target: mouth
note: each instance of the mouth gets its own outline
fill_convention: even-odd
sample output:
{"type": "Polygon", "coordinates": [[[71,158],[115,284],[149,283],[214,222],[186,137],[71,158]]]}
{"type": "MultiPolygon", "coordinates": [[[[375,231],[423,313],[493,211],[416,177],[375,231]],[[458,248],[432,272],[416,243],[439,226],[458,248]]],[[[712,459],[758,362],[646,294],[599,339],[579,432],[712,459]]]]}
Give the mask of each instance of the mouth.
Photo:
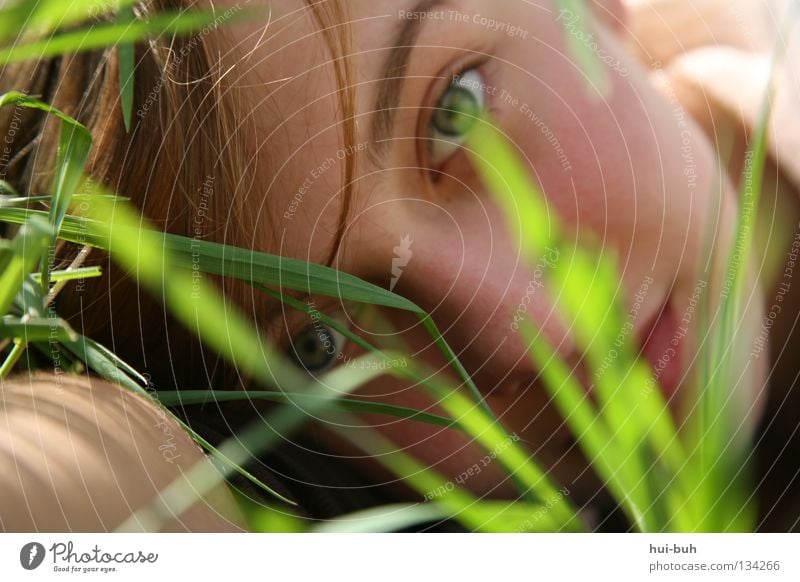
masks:
{"type": "Polygon", "coordinates": [[[686,330],[680,326],[672,302],[668,300],[661,309],[652,318],[644,328],[638,342],[642,346],[641,354],[651,367],[655,378],[668,402],[673,401],[679,389],[683,368],[682,341],[686,334],[686,330]]]}

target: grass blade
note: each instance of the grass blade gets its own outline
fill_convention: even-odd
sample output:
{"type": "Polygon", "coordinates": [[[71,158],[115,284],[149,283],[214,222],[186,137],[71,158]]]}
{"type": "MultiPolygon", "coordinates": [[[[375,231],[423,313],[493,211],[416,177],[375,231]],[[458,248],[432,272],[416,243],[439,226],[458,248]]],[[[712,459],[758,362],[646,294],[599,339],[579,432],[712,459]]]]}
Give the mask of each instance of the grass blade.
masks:
{"type": "Polygon", "coordinates": [[[23,225],[12,242],[10,255],[0,275],[0,313],[7,313],[22,285],[25,277],[29,275],[37,263],[41,261],[53,233],[51,226],[40,217],[33,217],[23,225]]]}
{"type": "Polygon", "coordinates": [[[119,364],[123,361],[113,355],[109,356],[110,352],[104,347],[84,336],[79,336],[75,341],[61,341],[62,345],[101,377],[113,383],[118,384],[130,390],[151,400],[150,394],[134,378],[138,380],[142,377],[137,372],[132,377],[127,374],[129,366],[119,364]]]}
{"type": "Polygon", "coordinates": [[[76,340],[78,336],[64,320],[59,318],[16,318],[12,316],[3,316],[0,320],[0,338],[20,339],[27,343],[42,341],[53,341],[66,342],[76,340]]]}
{"type": "MultiPolygon", "coordinates": [[[[135,43],[127,42],[118,44],[116,48],[118,60],[120,95],[120,102],[122,110],[124,124],[126,132],[130,132],[134,101],[135,80],[134,76],[135,68],[135,43]]],[[[133,22],[135,18],[131,7],[125,7],[118,12],[118,22],[123,24],[133,22]]]]}
{"type": "MultiPolygon", "coordinates": [[[[53,227],[53,238],[51,242],[51,254],[54,254],[54,244],[72,197],[83,178],[84,169],[92,143],[92,138],[86,127],[57,109],[39,100],[18,92],[10,92],[0,96],[0,107],[13,105],[40,110],[56,117],[61,121],[59,144],[57,152],[53,190],[49,215],[50,222],[53,227]]],[[[48,260],[42,260],[41,281],[43,294],[47,294],[49,287],[49,271],[51,267],[48,260]]]]}

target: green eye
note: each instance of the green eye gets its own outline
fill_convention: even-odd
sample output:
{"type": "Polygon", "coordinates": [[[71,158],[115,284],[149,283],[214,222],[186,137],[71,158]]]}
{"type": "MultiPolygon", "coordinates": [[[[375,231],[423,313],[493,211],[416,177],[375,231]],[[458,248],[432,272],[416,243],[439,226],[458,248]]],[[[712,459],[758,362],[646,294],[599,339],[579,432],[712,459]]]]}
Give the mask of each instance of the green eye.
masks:
{"type": "Polygon", "coordinates": [[[332,367],[341,356],[345,341],[343,336],[317,321],[303,330],[292,338],[289,353],[290,357],[302,368],[311,373],[321,373],[332,367]]]}
{"type": "Polygon", "coordinates": [[[474,125],[477,117],[481,113],[482,106],[477,96],[470,90],[459,85],[452,85],[444,95],[441,100],[433,117],[433,125],[435,130],[448,137],[457,137],[467,134],[474,125]]]}
{"type": "Polygon", "coordinates": [[[431,132],[431,151],[434,164],[439,164],[455,153],[465,140],[470,131],[478,121],[485,108],[485,99],[486,84],[482,75],[477,69],[470,69],[455,78],[440,99],[430,120],[431,132]]]}

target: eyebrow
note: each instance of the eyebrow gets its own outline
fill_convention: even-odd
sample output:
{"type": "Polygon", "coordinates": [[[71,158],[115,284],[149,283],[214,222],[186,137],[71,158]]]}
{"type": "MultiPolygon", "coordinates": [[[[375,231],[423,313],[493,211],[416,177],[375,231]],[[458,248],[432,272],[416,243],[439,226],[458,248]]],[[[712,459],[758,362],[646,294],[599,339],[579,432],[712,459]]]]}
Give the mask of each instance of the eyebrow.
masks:
{"type": "MultiPolygon", "coordinates": [[[[407,68],[418,37],[423,27],[430,20],[421,18],[407,18],[396,34],[389,53],[386,58],[383,65],[371,126],[372,141],[374,145],[372,151],[376,160],[385,152],[387,141],[392,131],[401,93],[406,77],[407,68]]],[[[448,3],[449,0],[420,0],[410,12],[414,14],[429,12],[448,3]]]]}

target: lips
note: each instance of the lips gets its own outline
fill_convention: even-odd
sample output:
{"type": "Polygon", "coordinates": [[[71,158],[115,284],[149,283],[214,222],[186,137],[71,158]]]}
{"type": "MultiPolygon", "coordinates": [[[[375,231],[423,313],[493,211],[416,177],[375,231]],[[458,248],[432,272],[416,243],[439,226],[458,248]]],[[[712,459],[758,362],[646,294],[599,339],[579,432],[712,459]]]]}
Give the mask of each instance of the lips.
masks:
{"type": "Polygon", "coordinates": [[[642,354],[651,367],[664,395],[668,401],[672,400],[678,390],[683,369],[682,354],[682,339],[686,333],[678,326],[678,321],[672,303],[668,301],[660,311],[655,314],[643,331],[640,341],[642,348],[642,354]]]}

